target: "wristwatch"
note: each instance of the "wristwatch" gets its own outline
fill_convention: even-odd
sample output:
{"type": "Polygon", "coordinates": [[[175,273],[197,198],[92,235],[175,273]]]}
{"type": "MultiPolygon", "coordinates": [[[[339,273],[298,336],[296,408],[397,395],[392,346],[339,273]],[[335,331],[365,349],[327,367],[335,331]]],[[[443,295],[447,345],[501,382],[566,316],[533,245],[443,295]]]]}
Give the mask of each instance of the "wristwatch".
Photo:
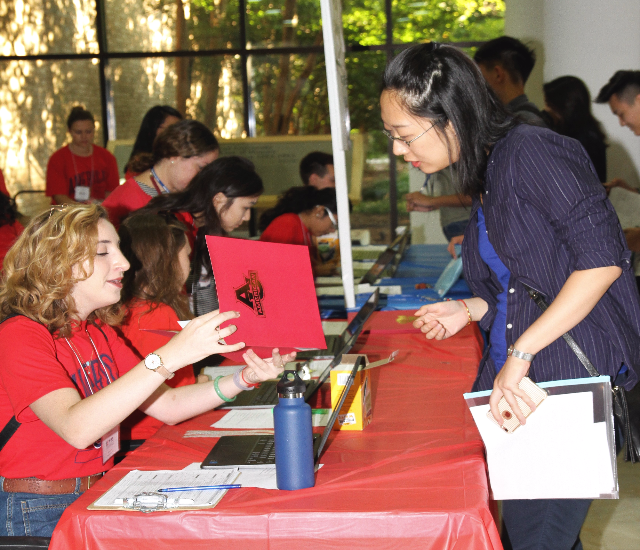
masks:
{"type": "Polygon", "coordinates": [[[512,344],[507,351],[507,356],[511,356],[530,362],[535,358],[535,354],[525,353],[515,349],[512,344]]]}
{"type": "Polygon", "coordinates": [[[164,365],[160,356],[155,353],[149,353],[144,360],[145,367],[150,370],[156,372],[161,375],[167,380],[173,378],[175,374],[167,369],[164,365]]]}

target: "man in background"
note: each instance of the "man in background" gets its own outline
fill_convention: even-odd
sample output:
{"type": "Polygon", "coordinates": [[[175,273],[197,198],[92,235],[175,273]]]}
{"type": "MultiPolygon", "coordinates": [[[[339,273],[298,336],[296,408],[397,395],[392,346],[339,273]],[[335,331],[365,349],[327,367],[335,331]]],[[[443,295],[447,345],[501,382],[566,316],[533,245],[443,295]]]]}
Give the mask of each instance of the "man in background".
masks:
{"type": "Polygon", "coordinates": [[[302,159],[300,163],[300,175],[304,185],[310,185],[318,189],[331,188],[335,188],[335,176],[333,160],[333,155],[322,152],[311,152],[302,159]]]}
{"type": "MultiPolygon", "coordinates": [[[[608,103],[613,114],[618,117],[620,125],[628,127],[636,136],[640,136],[640,71],[618,70],[611,78],[608,83],[603,86],[595,100],[596,103],[608,103]]],[[[629,248],[636,253],[640,253],[640,228],[629,228],[624,230],[629,248]]],[[[637,194],[638,190],[619,177],[604,185],[609,190],[614,187],[621,187],[637,194]]],[[[637,278],[640,288],[640,280],[637,278]]]]}
{"type": "Polygon", "coordinates": [[[513,37],[503,36],[486,43],[477,50],[474,58],[487,82],[504,105],[524,122],[538,126],[547,127],[540,109],[526,97],[524,90],[525,85],[535,64],[535,52],[513,37]]]}

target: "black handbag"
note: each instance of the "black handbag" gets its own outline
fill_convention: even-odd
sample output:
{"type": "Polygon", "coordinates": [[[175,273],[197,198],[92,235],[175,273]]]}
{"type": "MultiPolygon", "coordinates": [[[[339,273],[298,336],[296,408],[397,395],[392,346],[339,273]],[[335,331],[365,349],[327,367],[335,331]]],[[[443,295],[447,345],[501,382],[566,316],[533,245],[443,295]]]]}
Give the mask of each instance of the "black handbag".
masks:
{"type": "MultiPolygon", "coordinates": [[[[613,414],[624,436],[624,460],[633,463],[640,461],[640,383],[635,385],[629,392],[621,385],[616,384],[618,377],[612,384],[613,401],[613,414]]],[[[591,376],[596,377],[601,375],[568,332],[563,335],[564,339],[591,376]]],[[[534,289],[523,283],[529,295],[542,311],[546,310],[548,306],[541,294],[534,289]]]]}

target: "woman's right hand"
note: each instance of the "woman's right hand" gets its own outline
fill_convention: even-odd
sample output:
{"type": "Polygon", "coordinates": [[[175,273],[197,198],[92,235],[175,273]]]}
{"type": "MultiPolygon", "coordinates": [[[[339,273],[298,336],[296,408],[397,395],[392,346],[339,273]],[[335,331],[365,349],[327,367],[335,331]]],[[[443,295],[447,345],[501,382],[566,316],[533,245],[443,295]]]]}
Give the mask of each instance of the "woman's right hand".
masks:
{"type": "Polygon", "coordinates": [[[236,311],[231,311],[220,313],[218,309],[192,320],[175,336],[163,347],[158,352],[166,366],[170,371],[174,372],[185,366],[201,360],[213,354],[227,353],[237,351],[246,346],[244,342],[228,345],[223,340],[238,329],[235,325],[228,325],[223,328],[218,328],[225,322],[239,317],[240,313],[236,311]]]}
{"type": "Polygon", "coordinates": [[[457,333],[469,323],[469,317],[465,305],[459,301],[447,301],[426,305],[420,308],[415,314],[418,318],[413,322],[413,326],[425,334],[426,338],[440,340],[451,337],[457,333]]]}

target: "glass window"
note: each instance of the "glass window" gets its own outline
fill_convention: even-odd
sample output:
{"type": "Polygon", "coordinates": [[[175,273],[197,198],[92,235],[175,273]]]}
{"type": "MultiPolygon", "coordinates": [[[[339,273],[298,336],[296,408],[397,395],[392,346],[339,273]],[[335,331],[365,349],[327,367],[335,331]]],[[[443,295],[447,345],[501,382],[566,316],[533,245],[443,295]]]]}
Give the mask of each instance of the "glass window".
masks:
{"type": "Polygon", "coordinates": [[[91,0],[76,0],[72,2],[52,2],[44,0],[31,0],[10,2],[4,1],[0,3],[0,56],[17,56],[47,54],[99,53],[95,23],[95,2],[91,0]]]}
{"type": "Polygon", "coordinates": [[[105,6],[108,50],[114,52],[123,52],[136,51],[149,52],[189,50],[209,50],[239,48],[239,0],[197,0],[180,2],[161,0],[105,0],[105,6]]]}
{"type": "Polygon", "coordinates": [[[247,0],[246,22],[247,32],[247,48],[259,48],[322,45],[322,38],[321,12],[319,0],[286,0],[282,2],[276,2],[272,0],[247,0]]]}
{"type": "Polygon", "coordinates": [[[424,0],[420,1],[402,0],[393,0],[392,8],[394,43],[415,43],[429,41],[440,41],[444,42],[459,41],[473,41],[486,40],[502,35],[504,28],[504,19],[505,5],[504,0],[487,1],[483,0],[424,0]]]}
{"type": "Polygon", "coordinates": [[[330,133],[330,127],[324,55],[311,53],[306,55],[300,54],[264,56],[250,56],[248,64],[248,72],[251,89],[252,106],[255,114],[256,135],[313,135],[330,133]]]}
{"type": "Polygon", "coordinates": [[[49,156],[68,141],[66,120],[73,105],[81,104],[93,114],[96,120],[95,142],[102,146],[100,85],[97,60],[83,59],[60,61],[0,61],[0,167],[4,174],[9,191],[14,194],[20,189],[44,189],[46,168],[49,156]]]}
{"type": "Polygon", "coordinates": [[[173,106],[190,118],[197,119],[212,129],[217,129],[217,134],[224,138],[243,137],[242,83],[239,56],[208,56],[195,58],[155,58],[115,59],[110,61],[109,72],[115,107],[117,139],[135,139],[142,119],[147,110],[156,105],[163,104],[173,106]]]}

